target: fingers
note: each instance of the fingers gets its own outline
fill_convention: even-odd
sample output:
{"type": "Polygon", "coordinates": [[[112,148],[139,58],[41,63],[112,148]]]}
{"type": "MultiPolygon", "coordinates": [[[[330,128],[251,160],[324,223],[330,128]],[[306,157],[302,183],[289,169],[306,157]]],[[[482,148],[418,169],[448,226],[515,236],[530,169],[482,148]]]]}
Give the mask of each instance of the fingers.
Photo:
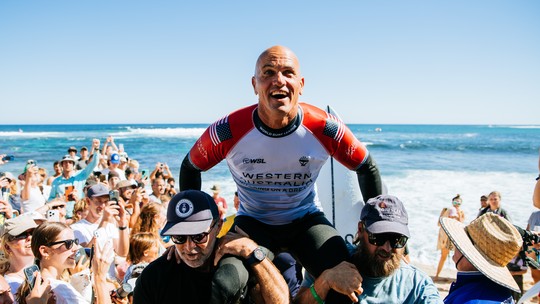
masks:
{"type": "Polygon", "coordinates": [[[235,226],[235,232],[236,232],[241,235],[245,237],[249,237],[249,235],[238,226],[235,226]]]}

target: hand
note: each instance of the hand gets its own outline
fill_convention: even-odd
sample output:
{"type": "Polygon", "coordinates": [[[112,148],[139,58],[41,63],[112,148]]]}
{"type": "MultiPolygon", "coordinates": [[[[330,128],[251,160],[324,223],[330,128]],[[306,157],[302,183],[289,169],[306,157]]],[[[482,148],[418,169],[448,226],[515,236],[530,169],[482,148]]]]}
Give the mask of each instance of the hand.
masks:
{"type": "Polygon", "coordinates": [[[180,256],[177,251],[175,246],[169,246],[162,255],[166,256],[168,261],[172,259],[174,257],[176,260],[177,264],[180,264],[181,262],[182,261],[180,256]]]}
{"type": "Polygon", "coordinates": [[[162,168],[162,163],[158,162],[157,164],[156,162],[156,168],[157,170],[161,170],[162,168]]]}
{"type": "Polygon", "coordinates": [[[12,218],[13,216],[13,210],[11,204],[8,202],[0,199],[0,213],[5,213],[5,218],[8,219],[12,218]]]}
{"type": "Polygon", "coordinates": [[[8,178],[4,177],[0,178],[0,188],[4,188],[8,187],[10,183],[8,178]]]}
{"type": "Polygon", "coordinates": [[[362,278],[357,269],[354,265],[345,261],[332,268],[326,270],[321,274],[317,280],[323,280],[328,287],[340,293],[348,296],[354,303],[358,302],[357,294],[362,294],[363,290],[361,286],[362,278]]]}
{"type": "Polygon", "coordinates": [[[109,222],[114,223],[114,219],[118,220],[120,206],[116,205],[116,201],[108,201],[103,211],[103,215],[102,222],[109,222]]]}
{"type": "Polygon", "coordinates": [[[78,273],[88,268],[90,263],[90,260],[88,259],[80,258],[79,260],[71,272],[73,274],[78,273]]]}
{"type": "Polygon", "coordinates": [[[95,151],[99,150],[100,146],[100,140],[95,138],[94,138],[92,142],[92,146],[94,150],[95,151]]]}
{"type": "Polygon", "coordinates": [[[214,265],[216,265],[223,256],[227,254],[233,255],[238,257],[244,259],[248,258],[251,253],[258,247],[257,243],[245,236],[239,233],[233,232],[229,232],[224,236],[220,238],[217,245],[217,249],[215,254],[214,265]]]}
{"type": "Polygon", "coordinates": [[[33,288],[25,299],[27,304],[46,304],[51,296],[54,297],[54,295],[51,289],[50,281],[47,278],[42,281],[41,273],[38,271],[34,272],[35,278],[35,284],[33,288]]]}
{"type": "Polygon", "coordinates": [[[4,164],[8,162],[7,159],[5,162],[3,159],[4,156],[5,158],[6,154],[0,154],[0,165],[4,164]]]}
{"type": "Polygon", "coordinates": [[[94,253],[91,264],[92,264],[91,269],[92,273],[96,276],[106,281],[106,276],[111,264],[114,260],[114,253],[112,245],[112,242],[106,242],[102,249],[101,245],[100,247],[100,242],[96,242],[94,246],[94,253]]]}
{"type": "Polygon", "coordinates": [[[112,136],[108,136],[106,140],[107,143],[109,143],[113,142],[113,137],[112,136]]]}

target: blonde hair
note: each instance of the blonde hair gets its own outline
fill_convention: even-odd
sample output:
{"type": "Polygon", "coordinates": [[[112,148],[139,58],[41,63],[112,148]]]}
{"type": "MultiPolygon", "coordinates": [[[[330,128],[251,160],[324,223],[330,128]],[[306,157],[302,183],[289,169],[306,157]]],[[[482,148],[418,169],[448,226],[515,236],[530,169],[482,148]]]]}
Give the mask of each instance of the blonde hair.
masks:
{"type": "Polygon", "coordinates": [[[154,219],[158,214],[162,212],[163,206],[157,203],[148,203],[142,208],[139,216],[132,230],[131,235],[135,234],[139,232],[150,232],[154,234],[158,235],[160,228],[154,219]]]}
{"type": "Polygon", "coordinates": [[[160,241],[159,237],[155,234],[151,232],[140,232],[135,234],[131,235],[130,239],[130,243],[129,250],[127,257],[127,261],[131,262],[133,264],[139,264],[144,257],[144,252],[150,248],[159,246],[159,241],[160,241]]]}
{"type": "Polygon", "coordinates": [[[72,224],[77,222],[81,220],[82,218],[79,213],[82,212],[84,212],[87,206],[87,203],[85,199],[81,199],[75,203],[73,211],[73,220],[72,224]]]}

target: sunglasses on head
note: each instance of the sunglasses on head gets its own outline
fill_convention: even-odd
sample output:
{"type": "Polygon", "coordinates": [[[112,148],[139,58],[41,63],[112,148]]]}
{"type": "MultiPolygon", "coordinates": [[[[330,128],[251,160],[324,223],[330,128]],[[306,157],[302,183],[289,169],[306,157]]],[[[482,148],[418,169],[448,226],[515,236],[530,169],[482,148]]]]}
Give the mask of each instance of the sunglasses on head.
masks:
{"type": "Polygon", "coordinates": [[[16,236],[9,236],[9,240],[11,241],[18,240],[27,239],[30,235],[31,237],[34,230],[32,229],[33,230],[28,230],[16,236]]]}
{"type": "Polygon", "coordinates": [[[171,240],[176,244],[183,244],[187,242],[188,237],[196,244],[200,244],[204,243],[208,240],[208,236],[213,228],[217,222],[215,222],[215,223],[211,225],[210,230],[209,232],[204,232],[199,234],[193,235],[171,235],[171,240]]]}
{"type": "Polygon", "coordinates": [[[403,248],[406,244],[408,240],[408,237],[400,234],[394,233],[386,233],[374,234],[370,232],[366,229],[366,231],[368,235],[368,240],[370,244],[377,246],[383,246],[387,241],[390,242],[391,248],[403,248]]]}
{"type": "Polygon", "coordinates": [[[79,245],[79,241],[76,237],[75,239],[71,239],[67,240],[58,241],[47,244],[48,247],[50,247],[54,245],[60,244],[64,244],[66,248],[68,250],[72,248],[74,244],[77,245],[79,245]]]}

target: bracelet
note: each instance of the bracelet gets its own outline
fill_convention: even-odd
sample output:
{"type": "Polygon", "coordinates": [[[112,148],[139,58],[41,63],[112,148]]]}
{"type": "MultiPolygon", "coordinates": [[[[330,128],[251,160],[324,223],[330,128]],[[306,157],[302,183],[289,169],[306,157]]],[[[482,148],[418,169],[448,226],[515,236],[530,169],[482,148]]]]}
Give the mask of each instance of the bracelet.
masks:
{"type": "Polygon", "coordinates": [[[323,304],[326,302],[320,298],[316,291],[314,287],[314,283],[310,286],[310,290],[312,295],[317,302],[319,304],[323,304]]]}
{"type": "Polygon", "coordinates": [[[127,228],[127,226],[122,226],[124,227],[118,227],[119,230],[126,230],[127,228]]]}
{"type": "Polygon", "coordinates": [[[540,178],[540,173],[537,178],[536,176],[536,180],[537,182],[540,178]]]}

